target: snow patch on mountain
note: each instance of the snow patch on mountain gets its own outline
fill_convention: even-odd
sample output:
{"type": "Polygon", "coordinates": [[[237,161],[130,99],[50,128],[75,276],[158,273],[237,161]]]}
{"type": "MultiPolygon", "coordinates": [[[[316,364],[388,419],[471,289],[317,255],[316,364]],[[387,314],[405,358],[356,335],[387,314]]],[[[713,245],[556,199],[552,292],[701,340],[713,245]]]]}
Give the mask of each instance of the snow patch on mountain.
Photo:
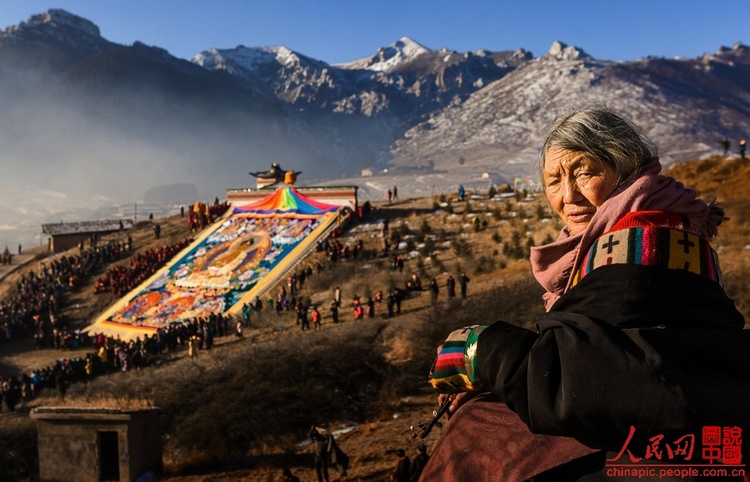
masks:
{"type": "Polygon", "coordinates": [[[212,48],[196,55],[192,58],[192,62],[205,68],[212,70],[223,70],[235,75],[241,74],[241,71],[255,71],[261,66],[267,65],[275,60],[277,56],[272,47],[264,48],[251,48],[243,46],[239,46],[233,49],[220,49],[212,48]]]}
{"type": "Polygon", "coordinates": [[[335,64],[336,67],[349,70],[368,70],[378,72],[391,72],[399,66],[409,62],[424,54],[432,51],[415,41],[407,37],[403,37],[387,47],[381,48],[373,56],[357,60],[347,63],[335,64]]]}
{"type": "Polygon", "coordinates": [[[302,61],[301,56],[284,46],[252,47],[239,46],[233,49],[219,49],[213,48],[202,52],[192,57],[192,62],[210,70],[224,70],[236,75],[242,72],[254,72],[273,64],[284,66],[292,66],[299,65],[302,61]]]}

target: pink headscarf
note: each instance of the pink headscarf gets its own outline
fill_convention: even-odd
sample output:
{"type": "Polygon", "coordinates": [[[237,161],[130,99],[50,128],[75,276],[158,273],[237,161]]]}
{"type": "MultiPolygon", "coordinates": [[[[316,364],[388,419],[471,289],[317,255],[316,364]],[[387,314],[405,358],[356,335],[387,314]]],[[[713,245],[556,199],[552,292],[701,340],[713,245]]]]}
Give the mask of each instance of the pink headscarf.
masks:
{"type": "Polygon", "coordinates": [[[550,244],[538,247],[532,247],[530,259],[533,273],[537,280],[545,289],[545,306],[548,311],[554,303],[568,288],[572,278],[572,274],[579,261],[579,257],[586,253],[596,239],[610,230],[628,212],[655,210],[676,213],[682,216],[685,224],[679,228],[707,239],[713,238],[717,233],[717,226],[725,219],[723,210],[712,202],[709,204],[697,198],[696,192],[670,177],[660,175],[662,168],[660,162],[656,158],[644,166],[640,176],[632,182],[616,188],[607,200],[599,207],[586,228],[582,233],[571,235],[567,228],[563,228],[557,240],[550,244]]]}

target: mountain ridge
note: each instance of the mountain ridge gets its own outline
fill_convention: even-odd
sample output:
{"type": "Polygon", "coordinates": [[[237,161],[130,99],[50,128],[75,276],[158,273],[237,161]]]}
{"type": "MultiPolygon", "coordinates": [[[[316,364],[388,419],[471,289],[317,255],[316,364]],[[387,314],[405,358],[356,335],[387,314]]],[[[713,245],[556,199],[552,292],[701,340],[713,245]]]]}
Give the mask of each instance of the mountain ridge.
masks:
{"type": "Polygon", "coordinates": [[[525,50],[458,52],[443,48],[435,51],[406,36],[360,59],[341,64],[329,64],[284,47],[208,48],[189,60],[173,57],[167,50],[137,41],[128,46],[107,41],[94,23],[61,9],[52,9],[0,31],[0,101],[5,115],[0,120],[0,142],[5,148],[0,155],[5,171],[0,187],[20,178],[34,181],[27,189],[44,192],[55,189],[93,197],[105,195],[120,203],[138,201],[146,191],[163,185],[194,184],[203,199],[212,199],[228,188],[246,187],[254,183],[245,173],[265,169],[274,161],[307,173],[299,182],[342,182],[363,185],[362,193],[377,197],[384,182],[371,183],[359,175],[363,172],[393,177],[386,182],[424,193],[471,183],[487,172],[506,180],[535,177],[539,146],[550,122],[572,104],[606,103],[634,119],[661,147],[664,166],[673,162],[720,153],[719,140],[727,136],[735,147],[750,123],[750,49],[740,43],[694,59],[651,57],[630,61],[597,60],[583,49],[557,40],[539,57],[525,50]]]}

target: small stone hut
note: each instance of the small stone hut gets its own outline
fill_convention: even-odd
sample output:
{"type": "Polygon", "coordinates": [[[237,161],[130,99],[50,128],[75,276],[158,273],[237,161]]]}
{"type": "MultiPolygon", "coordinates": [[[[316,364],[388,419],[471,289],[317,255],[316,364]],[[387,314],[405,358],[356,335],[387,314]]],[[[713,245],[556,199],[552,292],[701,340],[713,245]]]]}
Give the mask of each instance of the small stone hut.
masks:
{"type": "Polygon", "coordinates": [[[135,481],[147,473],[160,474],[162,470],[162,455],[160,413],[158,408],[135,409],[131,410],[99,407],[41,407],[31,411],[31,418],[37,422],[40,481],[102,482],[107,481],[135,481]]]}
{"type": "Polygon", "coordinates": [[[92,235],[96,237],[133,228],[133,221],[129,219],[116,219],[112,220],[88,221],[42,224],[42,233],[50,236],[48,249],[55,254],[76,247],[79,243],[88,241],[92,235]]]}

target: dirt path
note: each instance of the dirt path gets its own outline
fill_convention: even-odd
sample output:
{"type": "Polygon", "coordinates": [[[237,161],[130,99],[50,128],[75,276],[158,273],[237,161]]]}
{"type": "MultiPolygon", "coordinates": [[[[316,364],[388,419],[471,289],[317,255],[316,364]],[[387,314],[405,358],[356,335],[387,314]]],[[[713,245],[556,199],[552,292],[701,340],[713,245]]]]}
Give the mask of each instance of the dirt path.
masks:
{"type": "Polygon", "coordinates": [[[0,265],[0,283],[4,280],[6,276],[35,259],[35,254],[22,254],[20,255],[13,255],[11,264],[4,264],[0,265]]]}

